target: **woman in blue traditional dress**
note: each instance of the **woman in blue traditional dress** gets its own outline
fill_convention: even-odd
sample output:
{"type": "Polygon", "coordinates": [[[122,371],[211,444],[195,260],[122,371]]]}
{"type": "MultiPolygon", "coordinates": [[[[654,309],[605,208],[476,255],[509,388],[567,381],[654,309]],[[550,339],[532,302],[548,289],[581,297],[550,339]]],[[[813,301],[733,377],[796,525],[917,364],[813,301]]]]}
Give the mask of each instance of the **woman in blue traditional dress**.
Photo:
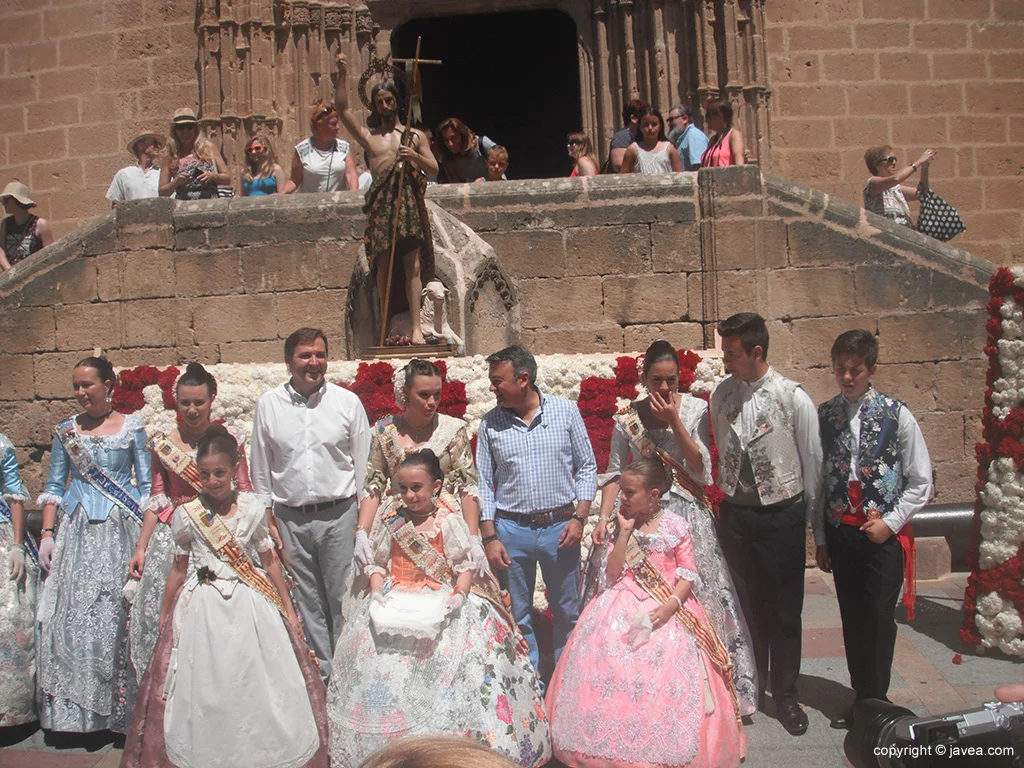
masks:
{"type": "Polygon", "coordinates": [[[25,529],[25,490],[20,478],[13,445],[5,435],[0,434],[0,727],[19,725],[37,720],[35,709],[35,640],[34,633],[36,588],[38,579],[37,553],[34,544],[25,529]]]}
{"type": "Polygon", "coordinates": [[[41,568],[50,572],[41,591],[38,613],[40,717],[43,728],[56,731],[87,732],[107,729],[124,733],[129,725],[138,685],[127,654],[127,608],[121,592],[128,578],[128,564],[137,544],[146,499],[150,493],[151,463],[144,426],[137,417],[114,412],[110,399],[116,378],[108,360],[89,356],[76,365],[73,374],[74,393],[83,413],[59,422],[52,447],[48,482],[36,503],[42,508],[43,523],[39,554],[41,568]]]}
{"type": "Polygon", "coordinates": [[[680,367],[677,352],[668,341],[660,340],[651,344],[643,358],[643,376],[648,396],[631,403],[616,415],[607,471],[598,479],[603,489],[600,516],[593,538],[595,547],[584,574],[582,605],[606,587],[603,563],[607,523],[612,519],[619,490],[619,473],[639,457],[659,458],[672,470],[674,482],[667,496],[666,509],[684,519],[692,536],[694,557],[701,580],[694,593],[729,653],[733,664],[733,681],[742,715],[748,715],[757,710],[757,674],[750,637],[718,539],[714,516],[704,496],[704,487],[712,482],[707,403],[697,397],[678,393],[680,367]]]}

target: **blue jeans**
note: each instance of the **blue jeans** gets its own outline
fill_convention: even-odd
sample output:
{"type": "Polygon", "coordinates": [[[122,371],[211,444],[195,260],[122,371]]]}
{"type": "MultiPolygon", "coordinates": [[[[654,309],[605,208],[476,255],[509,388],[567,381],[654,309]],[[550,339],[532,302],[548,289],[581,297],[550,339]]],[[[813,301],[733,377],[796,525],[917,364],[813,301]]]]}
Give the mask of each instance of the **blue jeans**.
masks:
{"type": "Polygon", "coordinates": [[[508,571],[508,585],[514,618],[529,647],[529,655],[535,669],[539,670],[539,652],[531,615],[538,562],[541,568],[554,621],[552,641],[556,663],[579,615],[578,590],[580,563],[580,546],[558,550],[558,541],[568,521],[554,524],[544,528],[531,528],[506,519],[497,519],[496,531],[512,562],[508,571]]]}

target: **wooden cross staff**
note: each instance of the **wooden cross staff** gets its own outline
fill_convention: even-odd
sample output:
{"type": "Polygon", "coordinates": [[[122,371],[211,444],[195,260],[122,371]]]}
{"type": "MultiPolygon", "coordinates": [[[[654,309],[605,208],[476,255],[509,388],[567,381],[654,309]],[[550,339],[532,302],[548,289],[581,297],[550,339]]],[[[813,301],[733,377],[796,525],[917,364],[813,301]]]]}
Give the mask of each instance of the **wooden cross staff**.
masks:
{"type": "MultiPolygon", "coordinates": [[[[418,36],[414,58],[410,59],[400,58],[392,59],[394,63],[404,64],[407,75],[408,93],[408,105],[404,132],[400,146],[408,146],[412,136],[412,123],[414,115],[419,119],[419,64],[441,65],[442,60],[426,60],[420,58],[422,38],[418,36]]],[[[394,262],[399,224],[399,214],[405,178],[404,169],[399,161],[399,179],[396,203],[396,212],[391,242],[382,317],[382,325],[380,339],[380,346],[384,346],[387,336],[394,262]]],[[[418,301],[420,297],[411,297],[410,301],[418,301]]]]}

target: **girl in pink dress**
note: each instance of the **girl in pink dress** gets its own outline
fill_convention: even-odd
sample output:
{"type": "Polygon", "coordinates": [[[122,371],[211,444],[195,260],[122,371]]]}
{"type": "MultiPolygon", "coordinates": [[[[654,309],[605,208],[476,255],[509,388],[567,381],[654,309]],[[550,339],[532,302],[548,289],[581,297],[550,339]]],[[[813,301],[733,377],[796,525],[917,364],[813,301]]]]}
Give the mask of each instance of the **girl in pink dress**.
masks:
{"type": "Polygon", "coordinates": [[[660,499],[672,482],[660,460],[643,458],[621,471],[618,528],[606,563],[609,587],[586,607],[560,658],[546,697],[554,756],[567,766],[597,768],[727,767],[739,765],[747,746],[737,706],[728,654],[692,593],[700,577],[696,572],[687,524],[679,515],[665,514],[660,499]]]}
{"type": "MultiPolygon", "coordinates": [[[[150,431],[148,446],[152,452],[152,490],[146,508],[144,521],[134,554],[129,563],[129,574],[134,581],[129,581],[128,594],[132,591],[132,583],[137,584],[132,601],[130,624],[130,657],[138,679],[142,679],[156,644],[159,631],[159,615],[172,562],[174,545],[170,523],[176,507],[197,497],[199,490],[198,469],[194,461],[197,442],[211,425],[211,410],[217,391],[217,381],[201,364],[191,362],[175,384],[178,426],[167,434],[157,431],[150,431]]],[[[241,448],[235,479],[237,491],[252,492],[244,451],[244,436],[238,430],[228,429],[241,448]]]]}

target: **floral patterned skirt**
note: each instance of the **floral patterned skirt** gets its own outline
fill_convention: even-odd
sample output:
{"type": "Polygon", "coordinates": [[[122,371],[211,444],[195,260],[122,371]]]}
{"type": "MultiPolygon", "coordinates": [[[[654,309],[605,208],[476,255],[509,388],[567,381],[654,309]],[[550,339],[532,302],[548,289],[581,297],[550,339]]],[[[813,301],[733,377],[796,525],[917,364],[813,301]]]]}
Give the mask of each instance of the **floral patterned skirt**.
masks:
{"type": "Polygon", "coordinates": [[[491,603],[472,593],[458,614],[449,616],[437,642],[410,644],[374,635],[369,622],[369,599],[365,599],[346,617],[335,651],[335,673],[329,683],[327,705],[330,728],[330,748],[333,765],[354,766],[391,741],[408,735],[460,735],[485,744],[518,764],[529,768],[545,764],[551,755],[547,720],[536,674],[515,634],[491,603]]]}
{"type": "Polygon", "coordinates": [[[128,564],[140,532],[138,520],[114,509],[104,521],[91,521],[80,505],[70,517],[65,516],[57,532],[51,570],[42,588],[38,609],[38,669],[41,700],[39,713],[43,729],[83,733],[107,729],[125,733],[129,727],[138,683],[128,658],[128,615],[122,591],[127,578],[128,564]]]}
{"type": "Polygon", "coordinates": [[[36,590],[39,573],[37,564],[26,554],[26,574],[18,583],[10,580],[9,548],[13,541],[9,524],[0,522],[0,727],[19,725],[39,720],[35,708],[35,680],[36,662],[35,629],[36,590]]]}
{"type": "Polygon", "coordinates": [[[169,524],[161,523],[157,524],[146,550],[145,566],[130,611],[130,632],[129,645],[131,661],[138,680],[142,679],[152,655],[159,633],[159,621],[167,579],[174,558],[174,543],[169,524]]]}

